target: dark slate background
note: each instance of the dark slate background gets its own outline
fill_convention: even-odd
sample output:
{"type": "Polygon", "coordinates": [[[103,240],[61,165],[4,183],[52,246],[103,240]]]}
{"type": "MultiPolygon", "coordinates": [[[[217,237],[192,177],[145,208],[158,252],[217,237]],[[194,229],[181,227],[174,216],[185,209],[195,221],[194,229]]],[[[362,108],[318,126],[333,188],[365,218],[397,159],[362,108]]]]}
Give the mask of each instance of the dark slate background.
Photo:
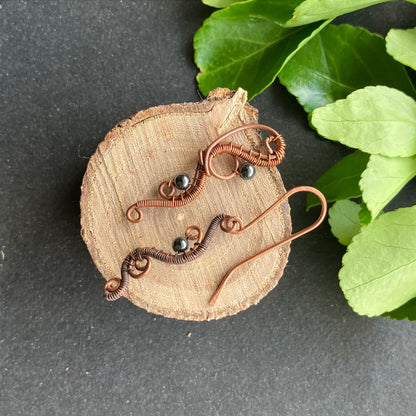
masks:
{"type": "MultiPolygon", "coordinates": [[[[149,314],[124,299],[112,304],[102,300],[103,283],[80,236],[79,188],[89,158],[108,130],[132,113],[154,105],[201,100],[194,79],[192,36],[212,10],[197,0],[157,0],[150,1],[105,0],[41,1],[0,0],[0,62],[1,212],[0,247],[1,251],[0,414],[5,415],[329,415],[416,415],[415,377],[415,324],[380,318],[359,317],[348,306],[336,281],[343,251],[326,226],[293,244],[289,262],[279,286],[260,303],[237,315],[215,322],[182,322],[149,314]]],[[[308,126],[305,113],[284,88],[275,84],[251,103],[260,110],[260,120],[278,129],[287,138],[288,154],[280,169],[287,188],[311,183],[348,152],[344,147],[318,138],[308,126]]],[[[390,27],[408,28],[416,24],[416,7],[402,1],[368,8],[337,20],[361,25],[385,35],[390,27]]],[[[294,228],[310,223],[318,212],[304,213],[304,199],[292,200],[294,228]]],[[[397,198],[394,207],[415,203],[415,181],[397,198]]]]}

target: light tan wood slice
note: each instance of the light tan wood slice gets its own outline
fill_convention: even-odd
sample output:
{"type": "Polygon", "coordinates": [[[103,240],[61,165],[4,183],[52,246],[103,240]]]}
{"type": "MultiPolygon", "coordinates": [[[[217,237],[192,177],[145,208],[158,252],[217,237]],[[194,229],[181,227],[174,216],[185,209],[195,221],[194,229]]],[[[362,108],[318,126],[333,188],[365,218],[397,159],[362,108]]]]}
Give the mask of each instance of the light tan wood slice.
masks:
{"type": "MultiPolygon", "coordinates": [[[[128,222],[125,215],[126,209],[138,199],[159,198],[158,185],[180,173],[186,173],[192,178],[198,159],[198,150],[205,148],[221,134],[238,126],[257,122],[257,110],[247,103],[247,92],[241,89],[233,93],[227,89],[216,89],[201,103],[172,104],[141,111],[121,122],[107,134],[90,160],[83,180],[81,199],[81,233],[97,268],[106,280],[120,276],[120,266],[127,254],[137,247],[152,246],[170,252],[174,237],[183,236],[186,228],[195,224],[205,230],[215,216],[221,213],[240,216],[245,224],[252,220],[278,199],[286,191],[277,168],[258,168],[254,179],[246,181],[238,177],[223,182],[210,176],[201,195],[187,206],[173,208],[143,208],[143,222],[136,224],[128,222]]],[[[225,287],[215,306],[209,306],[208,301],[222,278],[231,267],[248,257],[289,235],[291,231],[289,203],[284,202],[262,221],[241,235],[226,234],[218,228],[207,251],[199,259],[184,265],[170,265],[153,260],[150,274],[140,279],[131,279],[126,297],[136,305],[153,313],[184,320],[205,320],[216,319],[235,314],[260,301],[278,282],[286,265],[289,252],[288,244],[246,265],[237,272],[225,287]]],[[[231,140],[264,152],[258,131],[249,130],[233,135],[231,140]]],[[[222,155],[213,163],[219,172],[228,173],[233,164],[230,156],[222,155]]],[[[103,296],[101,292],[91,296],[103,296]]]]}

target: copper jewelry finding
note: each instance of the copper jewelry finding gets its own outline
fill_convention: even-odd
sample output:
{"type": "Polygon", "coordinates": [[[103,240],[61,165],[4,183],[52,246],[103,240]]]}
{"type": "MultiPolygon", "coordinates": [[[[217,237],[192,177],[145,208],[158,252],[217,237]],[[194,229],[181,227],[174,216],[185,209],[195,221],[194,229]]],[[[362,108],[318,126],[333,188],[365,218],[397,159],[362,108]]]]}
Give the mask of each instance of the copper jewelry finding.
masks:
{"type": "Polygon", "coordinates": [[[121,278],[114,277],[106,282],[104,289],[104,298],[112,301],[121,297],[127,290],[130,278],[143,278],[151,269],[151,258],[171,264],[184,264],[197,259],[206,251],[215,231],[219,225],[224,232],[234,234],[241,234],[268,215],[271,211],[295,193],[302,192],[310,192],[318,196],[321,202],[321,212],[317,220],[309,226],[289,236],[239,263],[230,269],[223,278],[208,303],[213,306],[217,300],[223,288],[237,269],[271,251],[317,228],[322,222],[326,214],[327,205],[324,195],[318,190],[309,186],[299,186],[288,191],[273,204],[261,214],[245,226],[239,217],[221,214],[215,217],[211,222],[203,238],[201,229],[197,226],[189,226],[185,232],[185,237],[178,237],[174,242],[173,247],[177,254],[168,253],[151,247],[138,248],[129,254],[124,260],[121,267],[121,278]],[[195,241],[194,246],[188,251],[188,240],[195,241]]]}
{"type": "Polygon", "coordinates": [[[254,176],[255,171],[254,166],[265,167],[274,167],[281,163],[285,155],[285,143],[283,137],[277,132],[269,126],[258,124],[248,124],[233,129],[220,136],[205,149],[199,151],[199,160],[197,164],[192,182],[189,180],[189,176],[185,174],[180,174],[169,180],[161,183],[159,187],[159,193],[163,199],[157,199],[139,200],[128,208],[126,215],[130,222],[137,223],[141,221],[143,216],[140,208],[149,207],[176,207],[185,205],[193,201],[202,191],[208,177],[212,176],[218,179],[227,180],[239,175],[244,179],[248,179],[254,176]],[[265,140],[264,145],[268,154],[261,153],[232,142],[222,142],[227,138],[236,133],[248,129],[258,129],[265,130],[271,133],[265,140]],[[227,175],[219,175],[212,167],[212,159],[223,153],[231,155],[234,159],[234,169],[227,175]],[[240,166],[239,158],[245,161],[251,166],[244,165],[240,166]],[[174,191],[183,191],[178,194],[174,191]]]}
{"type": "Polygon", "coordinates": [[[325,218],[327,210],[327,205],[325,197],[319,190],[309,186],[299,186],[288,191],[273,204],[260,215],[245,226],[243,226],[242,220],[238,217],[225,217],[221,224],[221,229],[225,232],[233,234],[240,234],[248,229],[261,220],[272,210],[295,193],[302,192],[309,192],[315,194],[320,199],[321,205],[321,212],[318,218],[314,223],[303,229],[285,238],[271,246],[249,257],[231,268],[224,276],[209,302],[212,307],[216,302],[223,288],[229,280],[233,273],[238,269],[248,263],[255,260],[263,255],[308,233],[318,227],[325,218]]]}

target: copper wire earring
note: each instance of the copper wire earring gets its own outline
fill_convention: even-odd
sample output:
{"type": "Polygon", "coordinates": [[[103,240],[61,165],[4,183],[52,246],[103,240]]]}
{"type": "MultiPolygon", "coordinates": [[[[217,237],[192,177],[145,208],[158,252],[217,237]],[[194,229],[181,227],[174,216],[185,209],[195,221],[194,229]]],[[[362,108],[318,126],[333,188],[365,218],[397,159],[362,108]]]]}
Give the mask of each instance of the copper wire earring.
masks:
{"type": "Polygon", "coordinates": [[[291,196],[300,192],[307,192],[315,194],[319,199],[321,203],[321,211],[319,217],[315,222],[303,229],[283,239],[269,247],[264,249],[257,253],[249,257],[231,268],[222,279],[216,290],[209,301],[210,306],[214,306],[222,290],[236,270],[248,263],[257,259],[265,254],[306,234],[318,227],[323,221],[326,215],[327,209],[327,203],[324,195],[318,189],[308,186],[299,186],[288,191],[260,215],[246,225],[244,226],[241,219],[238,217],[226,217],[221,224],[221,228],[225,232],[233,234],[241,234],[268,215],[270,211],[271,211],[291,196]]]}
{"type": "MultiPolygon", "coordinates": [[[[257,259],[265,254],[306,234],[319,226],[325,217],[327,208],[326,199],[320,191],[310,186],[299,186],[288,191],[261,214],[246,225],[243,225],[243,221],[238,217],[221,214],[215,217],[211,222],[203,237],[200,227],[194,225],[187,228],[185,235],[174,240],[173,247],[175,255],[152,247],[137,248],[126,257],[121,266],[121,278],[116,277],[107,281],[104,288],[104,297],[108,300],[115,300],[121,297],[127,290],[130,278],[142,278],[150,272],[152,258],[169,264],[184,264],[197,259],[206,251],[218,226],[226,233],[241,234],[264,218],[275,208],[291,196],[300,192],[309,192],[315,194],[321,201],[321,211],[319,217],[314,223],[251,256],[231,268],[222,279],[214,293],[209,301],[209,305],[214,306],[221,292],[234,273],[241,267],[248,263],[257,259]],[[188,240],[195,242],[193,247],[189,249],[188,240]]],[[[206,152],[210,158],[209,147],[206,152]]]]}
{"type": "Polygon", "coordinates": [[[285,155],[285,143],[283,137],[271,127],[260,124],[249,124],[240,126],[229,131],[219,137],[214,141],[204,150],[199,150],[199,158],[192,182],[187,174],[180,174],[169,180],[162,182],[159,186],[159,194],[164,199],[157,199],[139,200],[128,208],[126,215],[127,219],[133,223],[139,223],[143,218],[142,208],[149,207],[177,207],[185,205],[195,200],[202,191],[205,185],[207,178],[211,176],[221,180],[228,180],[238,175],[244,179],[249,179],[254,176],[255,166],[262,167],[274,167],[281,163],[285,155]],[[231,142],[222,142],[227,138],[236,133],[248,129],[259,129],[267,131],[272,134],[265,139],[264,144],[267,154],[260,153],[241,145],[231,142]],[[234,169],[227,175],[220,175],[212,168],[212,160],[217,156],[223,154],[230,154],[234,159],[234,169]],[[246,163],[242,166],[238,159],[243,159],[246,163]],[[276,148],[272,148],[272,143],[276,148]]]}
{"type": "Polygon", "coordinates": [[[170,264],[184,264],[194,260],[201,256],[206,250],[213,237],[215,231],[225,217],[224,215],[217,215],[211,222],[204,236],[203,237],[201,228],[195,225],[188,227],[185,232],[185,236],[176,238],[171,246],[175,252],[174,254],[163,251],[154,247],[147,247],[137,248],[128,255],[124,260],[121,266],[121,278],[116,277],[108,280],[105,285],[104,290],[104,298],[112,301],[120,298],[125,292],[128,286],[130,277],[137,279],[143,277],[149,273],[151,266],[151,258],[170,264]],[[195,241],[193,247],[189,249],[189,241],[195,241]],[[196,231],[196,234],[192,233],[196,231]]]}

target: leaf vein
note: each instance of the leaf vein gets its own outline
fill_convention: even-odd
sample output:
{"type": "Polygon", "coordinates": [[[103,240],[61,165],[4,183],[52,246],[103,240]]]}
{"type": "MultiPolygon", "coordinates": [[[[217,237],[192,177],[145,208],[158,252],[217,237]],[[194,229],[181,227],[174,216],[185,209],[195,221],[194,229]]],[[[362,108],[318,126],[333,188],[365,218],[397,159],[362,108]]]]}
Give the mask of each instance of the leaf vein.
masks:
{"type": "Polygon", "coordinates": [[[403,264],[384,273],[378,276],[377,276],[370,280],[362,283],[353,287],[346,289],[345,290],[349,292],[374,282],[387,276],[394,272],[395,272],[416,262],[416,257],[409,262],[405,264],[403,264]]]}
{"type": "Polygon", "coordinates": [[[286,38],[293,35],[293,31],[290,32],[283,36],[280,36],[275,40],[271,42],[266,43],[262,48],[257,49],[253,52],[242,57],[234,60],[225,65],[219,66],[216,67],[216,69],[207,71],[207,75],[208,73],[211,75],[223,70],[237,63],[240,63],[240,65],[244,65],[244,63],[253,57],[257,55],[260,55],[264,53],[264,51],[271,47],[276,45],[286,38]]]}

